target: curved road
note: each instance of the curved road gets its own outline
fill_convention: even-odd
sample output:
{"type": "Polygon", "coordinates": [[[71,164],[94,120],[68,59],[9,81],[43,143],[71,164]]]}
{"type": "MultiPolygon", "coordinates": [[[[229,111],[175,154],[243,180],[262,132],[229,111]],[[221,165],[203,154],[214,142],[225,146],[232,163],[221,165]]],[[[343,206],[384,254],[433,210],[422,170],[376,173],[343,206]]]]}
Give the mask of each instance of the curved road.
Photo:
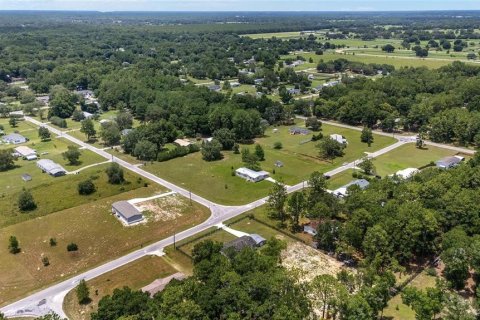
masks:
{"type": "MultiPolygon", "coordinates": [[[[31,316],[40,316],[52,311],[66,318],[63,308],[63,301],[66,294],[76,286],[81,279],[90,280],[147,255],[161,255],[165,247],[173,244],[173,237],[169,237],[104,264],[35,293],[27,297],[0,309],[8,317],[31,316]]],[[[173,184],[127,162],[67,134],[49,125],[29,117],[25,117],[26,120],[40,126],[46,127],[53,133],[120,165],[125,168],[137,174],[195,201],[211,209],[211,216],[204,222],[194,227],[176,234],[176,241],[182,240],[248,211],[265,204],[267,197],[262,198],[251,203],[241,206],[225,206],[214,203],[185,189],[173,184]]],[[[415,136],[398,136],[396,143],[368,155],[371,159],[377,157],[405,144],[415,142],[415,136]]],[[[324,174],[331,176],[352,168],[359,164],[362,159],[348,163],[324,174]]],[[[462,152],[473,154],[472,150],[437,144],[427,142],[427,144],[462,152]]],[[[300,190],[308,185],[306,181],[287,188],[288,193],[300,190]]],[[[326,123],[337,126],[361,131],[361,128],[340,124],[333,122],[323,121],[326,123]]],[[[374,132],[378,134],[391,136],[391,134],[380,132],[374,132]]]]}

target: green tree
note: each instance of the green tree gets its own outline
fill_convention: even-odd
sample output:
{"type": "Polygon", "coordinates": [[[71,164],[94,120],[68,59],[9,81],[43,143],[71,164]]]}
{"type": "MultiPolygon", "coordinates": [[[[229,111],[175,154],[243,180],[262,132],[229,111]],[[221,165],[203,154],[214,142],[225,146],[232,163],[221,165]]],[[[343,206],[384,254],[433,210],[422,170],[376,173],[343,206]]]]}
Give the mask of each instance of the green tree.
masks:
{"type": "Polygon", "coordinates": [[[375,166],[373,163],[372,159],[365,157],[359,165],[358,163],[358,167],[364,171],[364,173],[368,175],[375,174],[376,170],[375,166]]]}
{"type": "Polygon", "coordinates": [[[384,51],[388,53],[393,53],[395,51],[395,47],[394,46],[390,44],[387,44],[382,47],[382,51],[384,51]]]}
{"type": "Polygon", "coordinates": [[[10,117],[9,121],[9,125],[13,128],[17,127],[17,125],[18,121],[16,117],[10,117]]]}
{"type": "Polygon", "coordinates": [[[40,126],[38,131],[38,135],[42,142],[43,141],[47,141],[51,139],[51,135],[49,129],[45,127],[41,126],[40,126]]]}
{"type": "Polygon", "coordinates": [[[77,244],[72,242],[73,243],[69,243],[67,246],[67,252],[73,252],[78,251],[78,246],[77,244]]]}
{"type": "Polygon", "coordinates": [[[319,153],[321,158],[333,161],[333,159],[338,158],[336,157],[341,157],[344,155],[344,151],[345,145],[334,140],[329,137],[326,137],[321,140],[319,144],[317,144],[317,148],[319,148],[319,153]]]}
{"type": "Polygon", "coordinates": [[[82,132],[86,137],[89,142],[96,134],[96,132],[94,124],[92,120],[90,119],[86,119],[82,121],[81,120],[81,125],[80,132],[82,132]]]}
{"type": "Polygon", "coordinates": [[[464,288],[466,279],[469,277],[469,265],[468,254],[464,248],[450,248],[443,252],[442,259],[445,264],[445,268],[444,273],[446,278],[449,282],[455,289],[459,290],[464,288]]]}
{"type": "Polygon", "coordinates": [[[29,191],[24,188],[21,192],[18,199],[18,206],[20,210],[24,212],[29,211],[36,210],[37,206],[32,195],[29,191]]]}
{"type": "Polygon", "coordinates": [[[265,154],[263,149],[261,145],[257,144],[255,146],[255,154],[256,158],[260,161],[264,161],[265,159],[265,154]]]}
{"type": "Polygon", "coordinates": [[[96,187],[92,180],[91,179],[87,179],[87,180],[79,182],[78,186],[77,187],[78,193],[81,195],[89,195],[95,192],[96,191],[96,187]]]}
{"type": "Polygon", "coordinates": [[[8,249],[11,254],[16,254],[20,252],[21,250],[19,246],[19,243],[16,237],[14,236],[10,236],[9,240],[9,244],[8,249]]]}
{"type": "Polygon", "coordinates": [[[434,319],[436,315],[440,313],[442,309],[444,298],[444,294],[440,289],[436,288],[427,288],[424,292],[418,289],[410,286],[407,286],[403,291],[401,295],[403,303],[410,307],[414,310],[415,314],[415,318],[418,320],[429,320],[434,319]]]}
{"type": "Polygon", "coordinates": [[[369,320],[374,319],[374,313],[367,301],[363,296],[359,294],[354,295],[349,297],[345,303],[344,309],[342,313],[343,316],[342,319],[347,320],[369,320]]]}
{"type": "Polygon", "coordinates": [[[366,143],[367,143],[369,147],[370,147],[374,140],[374,137],[371,129],[367,127],[365,127],[362,129],[361,136],[361,142],[366,143]]]}
{"type": "Polygon", "coordinates": [[[115,120],[115,121],[117,124],[120,131],[126,129],[131,129],[133,125],[133,116],[128,112],[119,112],[116,117],[115,120]]]}
{"type": "Polygon", "coordinates": [[[72,115],[72,120],[77,121],[81,121],[85,119],[85,117],[84,113],[80,110],[75,110],[72,115]]]}
{"type": "Polygon", "coordinates": [[[314,131],[318,131],[321,130],[322,123],[319,121],[318,121],[317,117],[310,117],[306,119],[305,122],[306,127],[309,128],[314,131]]]}
{"type": "Polygon", "coordinates": [[[267,209],[270,217],[279,220],[282,225],[284,225],[286,219],[286,215],[285,206],[287,199],[287,193],[286,189],[284,185],[278,182],[276,182],[270,191],[267,201],[267,209]]]}
{"type": "Polygon", "coordinates": [[[288,202],[287,211],[289,215],[292,222],[292,230],[296,232],[299,228],[299,219],[304,215],[304,211],[306,206],[306,202],[305,197],[303,192],[299,192],[297,191],[292,194],[288,200],[288,202]]]}
{"type": "Polygon", "coordinates": [[[120,129],[116,122],[108,122],[104,124],[103,123],[100,132],[100,136],[105,144],[108,146],[118,145],[120,143],[121,139],[121,134],[120,129]]]}
{"type": "Polygon", "coordinates": [[[256,154],[252,154],[248,148],[243,148],[241,152],[242,157],[242,161],[247,168],[256,171],[262,170],[258,162],[258,158],[256,154]]]}
{"type": "Polygon", "coordinates": [[[234,147],[235,143],[235,133],[231,130],[227,128],[222,128],[214,131],[213,136],[213,138],[217,140],[221,143],[223,150],[230,150],[234,147]]]}
{"type": "Polygon", "coordinates": [[[155,160],[156,157],[158,152],[157,147],[157,145],[147,140],[142,140],[137,143],[136,142],[135,148],[133,154],[140,160],[148,161],[153,160],[155,160]]]}
{"type": "Polygon", "coordinates": [[[124,173],[123,170],[118,163],[114,162],[112,162],[108,167],[106,170],[106,173],[108,177],[108,182],[111,184],[121,184],[125,181],[124,177],[124,173]]]}
{"type": "Polygon", "coordinates": [[[81,162],[79,161],[81,154],[81,152],[77,146],[76,146],[71,145],[67,147],[67,151],[63,152],[62,155],[65,160],[68,160],[69,164],[72,165],[77,165],[81,162]]]}
{"type": "Polygon", "coordinates": [[[2,149],[4,150],[0,150],[0,171],[6,171],[14,168],[15,166],[14,162],[15,160],[14,156],[13,155],[13,151],[10,149],[2,149]]]}
{"type": "Polygon", "coordinates": [[[321,310],[322,314],[321,319],[326,319],[326,316],[329,310],[330,302],[335,298],[337,291],[337,287],[339,286],[339,282],[331,275],[326,274],[316,276],[310,283],[310,289],[316,309],[321,310]]]}
{"type": "Polygon", "coordinates": [[[71,117],[76,108],[76,104],[78,100],[77,96],[62,86],[56,86],[53,87],[51,91],[49,104],[50,106],[49,113],[49,117],[56,116],[63,119],[71,117]]]}
{"type": "Polygon", "coordinates": [[[46,315],[39,317],[35,318],[35,320],[67,320],[64,318],[62,318],[57,314],[53,312],[51,312],[46,315]]]}
{"type": "Polygon", "coordinates": [[[87,304],[91,301],[90,296],[88,285],[84,279],[81,279],[79,283],[75,290],[76,290],[76,294],[77,298],[79,304],[87,304]]]}
{"type": "Polygon", "coordinates": [[[222,144],[218,141],[215,139],[211,140],[213,141],[208,142],[204,142],[202,145],[201,154],[202,152],[202,158],[206,161],[214,161],[222,159],[223,156],[221,152],[222,148],[222,144]]]}

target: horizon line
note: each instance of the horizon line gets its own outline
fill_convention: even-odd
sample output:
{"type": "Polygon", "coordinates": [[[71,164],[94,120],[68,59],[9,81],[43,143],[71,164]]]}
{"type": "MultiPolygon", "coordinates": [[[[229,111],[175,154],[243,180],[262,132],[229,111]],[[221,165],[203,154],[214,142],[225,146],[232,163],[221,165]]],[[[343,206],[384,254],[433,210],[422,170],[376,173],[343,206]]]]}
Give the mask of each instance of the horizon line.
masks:
{"type": "Polygon", "coordinates": [[[96,10],[70,9],[67,10],[63,9],[0,9],[0,12],[81,12],[104,13],[126,13],[130,12],[153,13],[160,13],[165,12],[172,13],[274,13],[279,12],[286,13],[290,12],[295,13],[369,13],[375,13],[379,12],[386,13],[391,12],[395,13],[428,12],[480,12],[480,9],[446,9],[410,10],[332,10],[310,10],[306,11],[302,10],[148,10],[114,10],[110,11],[96,10]]]}

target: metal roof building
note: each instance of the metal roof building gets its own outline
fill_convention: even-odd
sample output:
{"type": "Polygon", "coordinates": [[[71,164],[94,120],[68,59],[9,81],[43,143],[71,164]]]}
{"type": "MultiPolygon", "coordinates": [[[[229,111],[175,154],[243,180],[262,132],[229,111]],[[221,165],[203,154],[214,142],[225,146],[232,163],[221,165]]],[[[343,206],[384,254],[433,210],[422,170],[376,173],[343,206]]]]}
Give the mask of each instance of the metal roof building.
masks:
{"type": "Polygon", "coordinates": [[[49,159],[42,159],[36,162],[37,165],[42,171],[47,173],[55,177],[61,176],[66,174],[67,172],[63,167],[53,161],[49,159]]]}
{"type": "Polygon", "coordinates": [[[367,188],[370,183],[367,180],[363,179],[357,179],[333,191],[333,194],[338,197],[344,197],[348,195],[348,188],[351,186],[355,185],[359,187],[359,188],[363,190],[363,189],[367,188]]]}
{"type": "Polygon", "coordinates": [[[446,157],[436,162],[436,166],[439,168],[446,169],[452,168],[456,166],[461,163],[464,159],[464,157],[458,156],[453,156],[449,157],[446,157]]]}
{"type": "Polygon", "coordinates": [[[14,144],[19,144],[27,142],[27,139],[23,136],[19,134],[15,133],[11,133],[2,137],[2,139],[5,143],[14,144]]]}
{"type": "Polygon", "coordinates": [[[239,168],[235,171],[236,175],[248,181],[257,182],[261,181],[269,177],[269,173],[265,171],[254,171],[250,169],[243,167],[239,168]]]}
{"type": "Polygon", "coordinates": [[[123,222],[127,225],[140,222],[144,219],[143,215],[135,206],[131,204],[127,201],[119,201],[112,204],[112,212],[123,222]]]}

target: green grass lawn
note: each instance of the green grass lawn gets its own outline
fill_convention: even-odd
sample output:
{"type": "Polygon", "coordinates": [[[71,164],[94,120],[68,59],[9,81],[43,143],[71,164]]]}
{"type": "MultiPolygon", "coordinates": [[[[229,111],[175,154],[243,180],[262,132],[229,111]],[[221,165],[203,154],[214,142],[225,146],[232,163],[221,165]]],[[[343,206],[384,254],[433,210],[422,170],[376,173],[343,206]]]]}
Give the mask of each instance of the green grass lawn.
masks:
{"type": "MultiPolygon", "coordinates": [[[[393,298],[389,301],[388,305],[384,311],[384,318],[388,319],[401,320],[415,320],[415,314],[413,310],[402,302],[401,295],[400,293],[393,298]]],[[[430,276],[424,271],[415,278],[409,285],[410,286],[420,289],[424,289],[430,287],[435,287],[435,281],[436,277],[430,276]]]]}
{"type": "Polygon", "coordinates": [[[352,175],[354,171],[353,169],[349,169],[333,176],[328,180],[327,185],[329,190],[335,190],[341,187],[354,180],[356,179],[352,177],[352,175]]]}
{"type": "MultiPolygon", "coordinates": [[[[365,152],[372,152],[394,143],[393,138],[376,135],[374,144],[370,147],[360,142],[360,131],[348,129],[327,125],[323,125],[323,135],[329,135],[335,133],[344,135],[349,142],[345,155],[329,163],[318,158],[318,150],[315,142],[308,142],[312,135],[290,135],[288,131],[289,127],[278,127],[275,133],[272,128],[267,129],[264,137],[258,138],[255,142],[263,146],[266,160],[260,163],[263,170],[270,172],[272,178],[280,180],[289,185],[293,185],[307,179],[312,172],[317,171],[325,172],[339,166],[343,163],[364,157],[365,152]],[[283,146],[281,150],[274,149],[273,144],[278,141],[282,142],[283,146]],[[285,165],[280,168],[274,167],[277,160],[282,161],[285,165]]],[[[238,177],[232,175],[232,170],[244,166],[241,160],[241,155],[229,151],[224,153],[224,159],[208,163],[203,160],[200,152],[164,162],[147,163],[144,169],[218,203],[229,205],[237,205],[246,203],[267,195],[272,186],[272,182],[264,181],[257,183],[250,183],[238,177]]],[[[254,145],[241,146],[248,147],[253,151],[254,145]]],[[[298,125],[303,125],[299,121],[298,125]]]]}
{"type": "Polygon", "coordinates": [[[0,267],[0,306],[8,302],[51,284],[65,279],[86,270],[137,249],[141,248],[150,243],[172,236],[176,232],[190,228],[204,221],[210,214],[208,209],[195,203],[182,212],[181,216],[177,218],[175,223],[160,220],[125,228],[111,213],[111,204],[116,201],[148,196],[166,191],[157,185],[152,185],[145,187],[140,188],[94,201],[90,201],[82,205],[53,213],[43,217],[27,221],[3,228],[0,233],[0,243],[8,243],[8,236],[15,235],[19,241],[22,252],[16,255],[9,254],[6,246],[0,246],[0,256],[2,260],[0,267]],[[67,252],[66,245],[72,242],[76,243],[80,251],[73,253],[67,252]],[[41,260],[42,255],[47,256],[50,261],[49,267],[43,267],[41,260]],[[49,245],[49,238],[56,238],[57,246],[53,247],[49,245]]]}
{"type": "MultiPolygon", "coordinates": [[[[191,255],[192,251],[196,244],[200,243],[204,241],[209,240],[223,243],[231,241],[237,238],[237,237],[223,230],[217,230],[212,234],[182,246],[181,245],[181,250],[191,255]]],[[[210,231],[217,228],[212,228],[207,230],[203,233],[211,232],[210,231]]],[[[189,241],[191,238],[186,238],[183,242],[189,241]]],[[[200,235],[195,235],[193,238],[196,238],[200,235]]]]}
{"type": "Polygon", "coordinates": [[[143,287],[153,282],[154,280],[167,277],[177,272],[163,257],[151,256],[147,256],[116,269],[100,276],[87,282],[90,292],[90,296],[92,300],[88,305],[79,305],[75,290],[70,291],[66,296],[63,305],[65,311],[70,320],[89,320],[91,313],[96,311],[98,307],[98,303],[103,296],[111,295],[116,288],[123,288],[125,285],[134,290],[139,290],[143,287]]]}
{"type": "Polygon", "coordinates": [[[246,218],[229,226],[232,228],[249,234],[257,234],[268,240],[268,239],[275,238],[284,240],[288,242],[296,241],[291,238],[286,236],[280,232],[263,224],[251,219],[246,218]]]}
{"type": "Polygon", "coordinates": [[[383,177],[401,170],[412,167],[413,168],[418,168],[428,164],[433,161],[436,161],[444,157],[455,155],[457,152],[447,149],[428,146],[424,149],[419,149],[415,147],[415,144],[411,143],[402,146],[373,160],[378,175],[383,177]]]}

